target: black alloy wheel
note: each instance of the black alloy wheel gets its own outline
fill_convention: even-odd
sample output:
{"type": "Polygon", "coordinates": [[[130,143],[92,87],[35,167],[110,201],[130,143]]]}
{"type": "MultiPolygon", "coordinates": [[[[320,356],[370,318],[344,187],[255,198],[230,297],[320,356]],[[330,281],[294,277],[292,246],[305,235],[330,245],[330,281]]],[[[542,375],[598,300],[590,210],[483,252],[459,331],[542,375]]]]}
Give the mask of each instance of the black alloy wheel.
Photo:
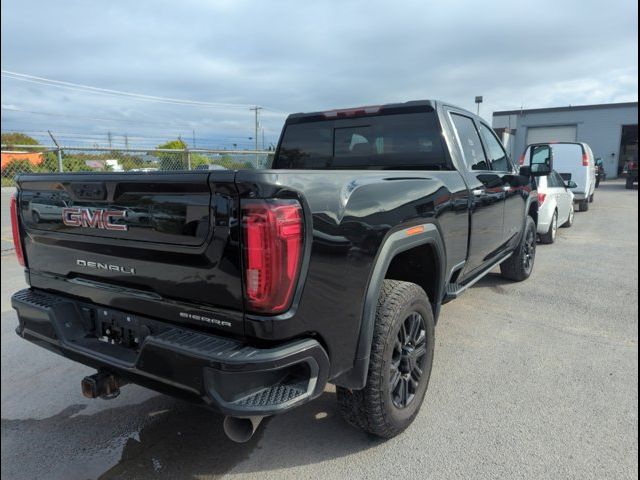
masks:
{"type": "Polygon", "coordinates": [[[424,318],[417,312],[412,312],[404,321],[398,332],[392,356],[389,380],[389,388],[394,406],[399,409],[406,408],[414,399],[425,367],[427,350],[426,343],[426,328],[424,318]]]}
{"type": "Polygon", "coordinates": [[[535,257],[536,245],[536,235],[532,230],[528,229],[526,235],[523,246],[523,266],[526,273],[530,274],[534,261],[535,257]]]}

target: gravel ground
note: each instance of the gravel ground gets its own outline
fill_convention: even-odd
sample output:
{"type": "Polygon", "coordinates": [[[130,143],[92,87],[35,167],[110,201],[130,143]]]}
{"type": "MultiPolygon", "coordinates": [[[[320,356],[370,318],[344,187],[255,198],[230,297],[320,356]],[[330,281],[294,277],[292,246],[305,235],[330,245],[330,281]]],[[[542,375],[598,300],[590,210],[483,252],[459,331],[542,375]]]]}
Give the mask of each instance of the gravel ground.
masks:
{"type": "Polygon", "coordinates": [[[86,400],[80,395],[79,382],[91,370],[34,346],[15,336],[16,317],[9,303],[10,294],[25,285],[13,255],[2,255],[1,386],[2,477],[11,479],[140,478],[391,478],[573,478],[577,479],[638,478],[638,191],[626,191],[620,181],[603,183],[589,212],[577,214],[574,228],[560,230],[556,245],[540,245],[533,276],[526,282],[514,285],[494,274],[488,276],[458,300],[444,307],[437,330],[436,353],[430,387],[421,411],[414,424],[403,435],[383,443],[345,425],[339,417],[333,388],[315,401],[288,414],[267,420],[249,443],[240,445],[228,441],[221,430],[221,416],[136,386],[127,386],[116,400],[86,400]]]}

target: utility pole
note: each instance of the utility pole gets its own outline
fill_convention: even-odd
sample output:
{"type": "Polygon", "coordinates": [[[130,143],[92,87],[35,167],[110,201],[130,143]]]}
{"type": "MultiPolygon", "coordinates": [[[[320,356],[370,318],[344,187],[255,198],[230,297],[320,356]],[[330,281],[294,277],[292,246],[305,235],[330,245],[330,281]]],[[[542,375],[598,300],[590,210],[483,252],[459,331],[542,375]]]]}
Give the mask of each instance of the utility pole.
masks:
{"type": "MultiPolygon", "coordinates": [[[[254,133],[255,147],[255,151],[257,152],[258,150],[258,140],[259,118],[259,112],[262,108],[263,107],[254,106],[249,109],[255,112],[255,129],[254,133]]],[[[258,166],[258,154],[256,153],[255,158],[256,169],[258,166]]]]}
{"type": "Polygon", "coordinates": [[[124,136],[125,145],[125,149],[128,149],[129,147],[128,136],[126,133],[124,136]]]}
{"type": "Polygon", "coordinates": [[[193,128],[192,133],[192,148],[195,149],[196,147],[196,142],[195,131],[193,128]]]}
{"type": "Polygon", "coordinates": [[[255,149],[257,152],[258,148],[258,141],[259,119],[259,110],[260,110],[264,109],[262,107],[254,106],[249,109],[255,112],[255,129],[254,133],[255,145],[255,149]]]}
{"type": "Polygon", "coordinates": [[[261,129],[262,135],[262,150],[266,149],[265,148],[265,143],[264,132],[264,128],[261,129]]]}
{"type": "Polygon", "coordinates": [[[112,135],[110,131],[108,131],[107,138],[108,136],[108,140],[109,148],[112,148],[112,135]]]}

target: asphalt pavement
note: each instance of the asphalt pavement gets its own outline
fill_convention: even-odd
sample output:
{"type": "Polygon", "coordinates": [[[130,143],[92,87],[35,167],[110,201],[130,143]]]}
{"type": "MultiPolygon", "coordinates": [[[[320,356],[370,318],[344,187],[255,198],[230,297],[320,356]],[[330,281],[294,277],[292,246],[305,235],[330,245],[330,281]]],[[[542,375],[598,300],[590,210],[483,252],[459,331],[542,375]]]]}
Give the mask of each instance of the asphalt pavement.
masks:
{"type": "MultiPolygon", "coordinates": [[[[610,181],[600,186],[589,212],[577,213],[574,228],[560,230],[556,245],[539,245],[533,276],[524,283],[511,283],[492,273],[456,301],[444,306],[437,329],[434,368],[426,399],[414,424],[403,434],[387,442],[372,438],[342,422],[333,391],[330,387],[321,398],[287,414],[266,420],[250,442],[238,445],[226,439],[221,429],[222,418],[209,411],[136,386],[127,386],[116,400],[87,400],[80,394],[80,379],[93,371],[28,343],[15,335],[16,316],[10,305],[10,295],[25,285],[14,255],[2,255],[1,380],[1,476],[8,479],[161,478],[211,479],[388,478],[534,478],[617,479],[638,478],[638,190],[626,191],[621,181],[610,181]]],[[[5,192],[3,188],[3,247],[5,238],[5,192]]]]}

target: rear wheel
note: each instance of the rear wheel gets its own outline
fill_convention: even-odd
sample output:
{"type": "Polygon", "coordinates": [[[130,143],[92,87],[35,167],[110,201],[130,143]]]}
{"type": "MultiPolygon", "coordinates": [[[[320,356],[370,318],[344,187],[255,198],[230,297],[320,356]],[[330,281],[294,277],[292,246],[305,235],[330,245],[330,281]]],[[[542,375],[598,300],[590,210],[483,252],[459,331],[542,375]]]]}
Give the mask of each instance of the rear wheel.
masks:
{"type": "Polygon", "coordinates": [[[532,272],[535,259],[536,247],[536,226],[534,221],[529,215],[526,220],[525,228],[520,243],[512,255],[500,265],[502,276],[510,280],[517,281],[522,281],[528,278],[532,272]]]}
{"type": "Polygon", "coordinates": [[[540,234],[540,242],[546,244],[550,244],[554,243],[556,238],[558,226],[558,214],[557,210],[555,210],[548,230],[545,234],[540,234]]]}
{"type": "Polygon", "coordinates": [[[574,206],[573,203],[570,207],[570,210],[569,215],[567,221],[561,226],[564,228],[568,228],[572,226],[574,222],[575,214],[574,206]]]}
{"type": "Polygon", "coordinates": [[[578,206],[579,204],[579,211],[581,212],[585,212],[589,210],[589,201],[588,199],[584,199],[586,200],[579,201],[578,206]]]}
{"type": "Polygon", "coordinates": [[[626,179],[625,188],[628,189],[632,189],[633,187],[633,178],[631,178],[627,177],[626,179]]]}
{"type": "Polygon", "coordinates": [[[352,390],[338,386],[336,390],[341,412],[347,422],[372,434],[389,439],[399,434],[411,424],[418,412],[426,392],[432,367],[434,347],[434,321],[430,303],[425,292],[417,284],[385,279],[378,301],[367,382],[363,390],[352,390]]]}
{"type": "Polygon", "coordinates": [[[594,199],[595,193],[592,193],[589,198],[589,203],[593,203],[594,201],[594,199]]]}

